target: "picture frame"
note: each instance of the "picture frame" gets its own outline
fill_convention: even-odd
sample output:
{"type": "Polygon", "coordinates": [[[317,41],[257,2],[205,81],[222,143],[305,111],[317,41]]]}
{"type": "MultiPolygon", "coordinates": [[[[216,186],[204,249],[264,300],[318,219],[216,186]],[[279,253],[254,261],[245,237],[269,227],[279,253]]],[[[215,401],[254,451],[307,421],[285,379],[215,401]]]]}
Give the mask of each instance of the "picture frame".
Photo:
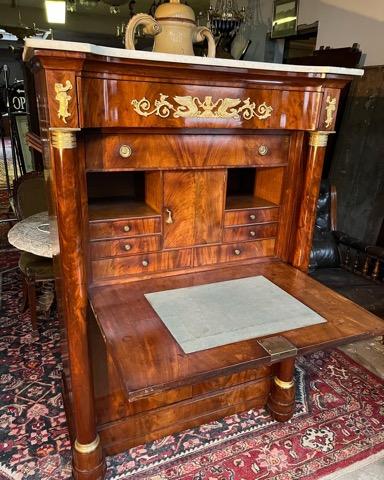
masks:
{"type": "Polygon", "coordinates": [[[297,35],[298,18],[299,6],[299,0],[274,0],[273,21],[272,19],[271,38],[274,39],[283,38],[297,35]]]}

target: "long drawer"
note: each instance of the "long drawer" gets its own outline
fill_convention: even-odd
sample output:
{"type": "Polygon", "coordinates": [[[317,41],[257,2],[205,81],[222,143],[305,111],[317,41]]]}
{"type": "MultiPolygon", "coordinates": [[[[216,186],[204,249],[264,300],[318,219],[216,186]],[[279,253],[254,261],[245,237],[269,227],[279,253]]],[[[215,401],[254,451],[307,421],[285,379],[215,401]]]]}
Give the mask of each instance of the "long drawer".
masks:
{"type": "Polygon", "coordinates": [[[223,240],[225,243],[230,242],[251,240],[256,239],[276,237],[278,228],[278,223],[269,223],[267,224],[260,224],[250,225],[235,227],[228,227],[224,229],[223,240]]]}
{"type": "Polygon", "coordinates": [[[290,135],[270,135],[266,134],[244,135],[200,135],[148,134],[106,134],[102,136],[88,135],[86,142],[86,165],[88,170],[119,169],[142,169],[155,168],[170,169],[174,168],[244,166],[271,166],[285,164],[287,161],[290,135]]]}
{"type": "Polygon", "coordinates": [[[152,234],[161,232],[161,216],[156,217],[140,218],[101,222],[90,222],[89,229],[90,239],[92,240],[96,239],[122,237],[133,237],[139,235],[152,234]]]}
{"type": "Polygon", "coordinates": [[[194,266],[199,266],[238,261],[261,257],[273,256],[275,249],[275,239],[267,239],[251,242],[235,243],[224,245],[201,247],[196,248],[194,254],[194,266]]]}
{"type": "Polygon", "coordinates": [[[233,210],[229,210],[225,211],[224,220],[224,225],[226,226],[245,225],[255,223],[262,223],[277,222],[279,217],[279,207],[271,207],[269,208],[257,208],[251,209],[233,210]]]}
{"type": "Polygon", "coordinates": [[[131,256],[110,258],[91,261],[93,278],[94,280],[107,279],[113,277],[123,276],[135,274],[142,274],[181,269],[191,267],[192,263],[192,249],[184,249],[180,250],[175,250],[158,253],[143,254],[131,256]]]}
{"type": "Polygon", "coordinates": [[[90,242],[91,258],[94,259],[108,257],[130,255],[134,255],[139,253],[143,253],[159,251],[161,248],[161,235],[152,235],[148,236],[142,236],[125,239],[111,240],[102,240],[90,242]]]}

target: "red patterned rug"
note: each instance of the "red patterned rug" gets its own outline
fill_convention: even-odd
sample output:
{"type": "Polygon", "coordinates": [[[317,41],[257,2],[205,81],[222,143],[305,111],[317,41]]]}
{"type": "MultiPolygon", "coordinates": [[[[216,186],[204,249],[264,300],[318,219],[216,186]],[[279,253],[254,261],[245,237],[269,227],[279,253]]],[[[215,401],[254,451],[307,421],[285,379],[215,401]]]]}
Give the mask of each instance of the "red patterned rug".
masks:
{"type": "MultiPolygon", "coordinates": [[[[197,480],[316,480],[338,471],[384,456],[384,386],[382,381],[335,349],[299,358],[297,366],[297,411],[292,421],[285,424],[275,424],[264,410],[252,410],[134,448],[122,454],[108,458],[107,479],[197,480]]],[[[0,479],[28,480],[71,479],[70,449],[60,389],[60,363],[58,327],[55,317],[40,320],[39,334],[32,333],[28,314],[19,314],[18,306],[21,300],[20,279],[16,265],[17,255],[3,254],[0,260],[1,277],[0,374],[0,479]]]]}

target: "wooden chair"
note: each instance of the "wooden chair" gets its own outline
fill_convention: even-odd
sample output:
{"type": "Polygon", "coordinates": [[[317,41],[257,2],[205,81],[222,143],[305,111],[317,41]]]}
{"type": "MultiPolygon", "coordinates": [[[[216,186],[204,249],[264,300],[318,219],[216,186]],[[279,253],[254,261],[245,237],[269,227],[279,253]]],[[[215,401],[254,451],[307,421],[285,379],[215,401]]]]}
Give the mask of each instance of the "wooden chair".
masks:
{"type": "MultiPolygon", "coordinates": [[[[54,279],[52,259],[38,256],[22,250],[19,261],[19,267],[23,276],[23,298],[24,298],[22,310],[23,312],[29,307],[31,317],[32,329],[37,330],[36,283],[54,279]]],[[[43,174],[39,172],[30,172],[16,179],[13,186],[13,208],[18,219],[22,220],[34,214],[47,210],[46,188],[43,174]]]]}

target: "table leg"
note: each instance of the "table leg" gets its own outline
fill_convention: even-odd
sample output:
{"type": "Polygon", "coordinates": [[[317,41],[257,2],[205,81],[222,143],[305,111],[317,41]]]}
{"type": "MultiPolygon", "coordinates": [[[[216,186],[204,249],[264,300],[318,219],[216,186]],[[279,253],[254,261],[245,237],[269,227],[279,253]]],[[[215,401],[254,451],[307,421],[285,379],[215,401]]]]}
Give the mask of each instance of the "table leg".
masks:
{"type": "Polygon", "coordinates": [[[273,418],[280,422],[288,421],[293,415],[295,407],[295,389],[294,376],[295,358],[291,357],[280,362],[276,367],[275,375],[273,380],[269,397],[267,404],[269,410],[273,418]]]}

